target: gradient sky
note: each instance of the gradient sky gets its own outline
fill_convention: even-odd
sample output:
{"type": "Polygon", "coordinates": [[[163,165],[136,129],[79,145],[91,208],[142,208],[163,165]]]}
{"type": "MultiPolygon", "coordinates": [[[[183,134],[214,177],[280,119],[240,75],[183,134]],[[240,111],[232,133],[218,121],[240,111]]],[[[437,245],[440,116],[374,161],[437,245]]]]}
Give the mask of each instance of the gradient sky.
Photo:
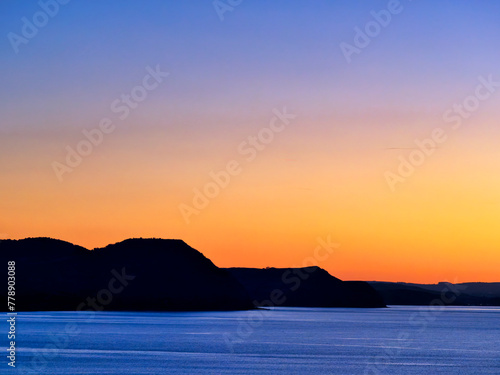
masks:
{"type": "Polygon", "coordinates": [[[4,238],[50,236],[91,248],[133,237],[181,238],[220,266],[278,267],[301,266],[306,258],[313,256],[318,237],[330,238],[341,246],[317,264],[342,279],[420,282],[457,281],[499,281],[500,251],[500,172],[499,141],[500,89],[484,100],[455,131],[442,115],[474,93],[481,76],[500,81],[500,1],[400,1],[401,11],[347,64],[339,44],[354,44],[355,27],[363,28],[374,18],[370,12],[387,9],[388,1],[244,1],[220,19],[211,1],[70,1],[15,54],[7,35],[22,33],[23,17],[31,20],[40,7],[35,1],[4,0],[0,4],[0,173],[0,231],[4,238]],[[51,163],[65,161],[67,145],[73,148],[84,138],[81,130],[97,128],[102,118],[111,118],[116,128],[60,183],[51,163]],[[179,204],[192,205],[193,189],[202,189],[211,179],[209,172],[222,170],[231,159],[240,162],[242,172],[187,224],[180,213],[179,204]],[[383,174],[397,171],[401,156],[407,158],[418,139],[427,138],[440,126],[448,138],[407,178],[391,190],[383,174]],[[109,109],[112,102],[142,82],[148,65],[171,73],[124,121],[109,109]],[[269,125],[274,109],[284,109],[297,116],[250,163],[238,151],[239,144],[269,125]]]}

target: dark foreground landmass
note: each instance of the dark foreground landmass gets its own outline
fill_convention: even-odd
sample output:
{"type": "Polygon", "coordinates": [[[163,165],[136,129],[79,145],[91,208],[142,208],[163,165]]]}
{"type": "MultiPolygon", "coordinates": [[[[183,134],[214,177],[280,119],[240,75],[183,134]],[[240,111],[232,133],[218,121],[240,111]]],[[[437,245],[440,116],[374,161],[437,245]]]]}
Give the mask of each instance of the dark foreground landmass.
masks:
{"type": "MultiPolygon", "coordinates": [[[[91,250],[62,241],[48,238],[30,238],[22,240],[0,240],[0,264],[4,264],[6,279],[8,262],[15,261],[15,311],[72,311],[77,310],[106,311],[178,311],[243,310],[269,306],[314,307],[382,307],[386,305],[451,305],[500,306],[500,283],[466,283],[456,284],[442,283],[430,285],[383,282],[342,281],[332,276],[326,271],[318,267],[292,268],[235,268],[223,269],[216,266],[201,253],[180,240],[148,239],[129,239],[119,243],[91,250]]],[[[5,303],[1,306],[1,311],[7,311],[7,284],[0,294],[5,303]]]]}
{"type": "Polygon", "coordinates": [[[246,291],[228,272],[217,267],[199,252],[180,240],[140,239],[131,239],[91,251],[67,242],[45,238],[18,240],[6,240],[1,242],[0,260],[7,271],[7,261],[16,260],[16,311],[115,310],[154,311],[179,310],[226,310],[249,309],[253,307],[246,291]]]}
{"type": "MultiPolygon", "coordinates": [[[[170,311],[237,310],[252,309],[275,299],[274,306],[338,307],[384,307],[382,300],[375,290],[365,282],[343,282],[317,267],[298,269],[220,269],[201,253],[180,240],[148,239],[131,239],[91,251],[64,241],[47,238],[30,238],[22,240],[0,240],[0,264],[4,265],[6,275],[8,261],[15,261],[15,311],[69,311],[73,310],[110,311],[170,311]],[[283,295],[276,299],[276,290],[281,290],[283,295]]],[[[7,301],[7,286],[0,293],[2,300],[7,301]]],[[[0,307],[2,311],[7,311],[7,302],[0,307]]]]}
{"type": "Polygon", "coordinates": [[[382,282],[369,282],[370,285],[380,294],[387,305],[434,305],[477,306],[500,306],[500,283],[461,283],[453,284],[444,282],[436,284],[416,284],[404,283],[382,282]]]}

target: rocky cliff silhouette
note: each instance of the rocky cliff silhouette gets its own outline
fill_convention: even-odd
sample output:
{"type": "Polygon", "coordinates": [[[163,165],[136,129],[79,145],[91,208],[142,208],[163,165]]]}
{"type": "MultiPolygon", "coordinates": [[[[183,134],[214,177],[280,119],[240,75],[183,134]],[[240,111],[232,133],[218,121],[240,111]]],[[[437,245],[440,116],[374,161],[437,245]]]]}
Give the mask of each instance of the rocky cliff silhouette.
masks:
{"type": "Polygon", "coordinates": [[[180,240],[144,239],[131,239],[91,251],[62,241],[45,238],[36,238],[21,240],[5,240],[0,243],[0,260],[7,270],[7,261],[14,260],[16,264],[16,311],[40,310],[128,310],[141,311],[204,310],[228,310],[251,309],[253,306],[245,289],[230,273],[217,267],[199,252],[180,240]]]}
{"type": "MultiPolygon", "coordinates": [[[[150,239],[131,239],[91,251],[64,241],[47,238],[29,238],[22,240],[0,240],[0,264],[4,264],[7,273],[7,261],[16,261],[16,311],[70,311],[74,310],[179,311],[214,310],[242,310],[255,308],[253,301],[267,299],[275,288],[282,289],[287,301],[281,306],[333,307],[384,307],[381,297],[365,282],[342,282],[318,267],[299,269],[220,269],[201,253],[180,240],[150,239]]],[[[7,301],[6,288],[0,295],[7,301]]],[[[6,303],[1,310],[6,311],[6,303]]]]}

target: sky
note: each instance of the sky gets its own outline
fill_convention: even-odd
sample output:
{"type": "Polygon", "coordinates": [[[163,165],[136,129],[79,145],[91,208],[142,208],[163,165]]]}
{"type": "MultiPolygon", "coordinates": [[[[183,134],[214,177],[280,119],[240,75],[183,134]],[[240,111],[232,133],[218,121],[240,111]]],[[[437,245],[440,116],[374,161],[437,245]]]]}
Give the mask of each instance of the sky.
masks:
{"type": "Polygon", "coordinates": [[[92,249],[133,237],[181,238],[221,267],[297,267],[315,263],[340,279],[421,282],[499,281],[500,250],[500,173],[499,139],[500,91],[500,3],[495,1],[284,1],[245,0],[203,1],[20,1],[6,0],[0,3],[0,197],[0,233],[3,238],[54,237],[92,249]],[[321,243],[336,245],[318,252],[321,243]]]}

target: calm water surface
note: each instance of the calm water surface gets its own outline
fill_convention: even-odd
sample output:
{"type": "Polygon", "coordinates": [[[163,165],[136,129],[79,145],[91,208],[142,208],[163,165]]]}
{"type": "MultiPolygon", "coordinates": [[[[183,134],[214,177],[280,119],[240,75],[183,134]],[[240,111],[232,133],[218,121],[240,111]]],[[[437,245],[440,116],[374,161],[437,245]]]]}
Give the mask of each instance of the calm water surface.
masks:
{"type": "Polygon", "coordinates": [[[5,358],[0,373],[66,374],[309,374],[500,374],[500,308],[462,307],[433,308],[427,307],[392,307],[387,309],[363,309],[277,308],[271,311],[232,312],[162,313],[130,313],[100,312],[95,314],[76,312],[61,312],[19,313],[17,324],[17,370],[10,369],[5,358]]]}

